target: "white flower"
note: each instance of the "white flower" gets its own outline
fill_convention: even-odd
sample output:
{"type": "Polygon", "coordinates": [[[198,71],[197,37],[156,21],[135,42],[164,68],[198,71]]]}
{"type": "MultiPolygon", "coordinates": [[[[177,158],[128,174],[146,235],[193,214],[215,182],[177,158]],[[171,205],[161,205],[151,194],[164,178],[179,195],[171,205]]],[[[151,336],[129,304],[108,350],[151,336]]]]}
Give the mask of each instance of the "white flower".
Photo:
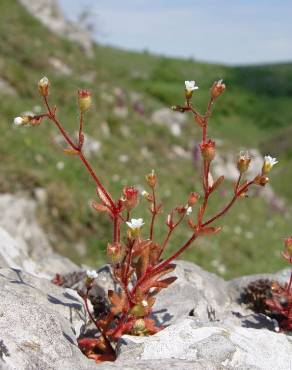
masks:
{"type": "Polygon", "coordinates": [[[195,90],[198,89],[198,85],[197,87],[195,81],[185,81],[185,88],[188,93],[190,93],[195,90]]]}
{"type": "Polygon", "coordinates": [[[87,278],[92,279],[96,279],[98,276],[97,272],[94,270],[87,270],[86,272],[87,278]]]}
{"type": "Polygon", "coordinates": [[[15,126],[18,126],[23,124],[23,118],[21,117],[15,117],[13,122],[15,126]]]}
{"type": "Polygon", "coordinates": [[[48,86],[49,85],[49,81],[47,77],[43,77],[43,78],[39,80],[39,86],[48,86]]]}
{"type": "Polygon", "coordinates": [[[147,191],[143,190],[141,193],[142,196],[144,197],[148,196],[149,193],[147,191]]]}
{"type": "Polygon", "coordinates": [[[278,163],[279,162],[275,159],[277,158],[273,158],[269,155],[264,157],[263,172],[266,173],[270,172],[270,171],[273,167],[274,165],[278,163]]]}
{"type": "Polygon", "coordinates": [[[131,222],[126,222],[126,223],[130,229],[135,230],[140,229],[144,224],[143,219],[141,218],[137,219],[131,219],[131,222]]]}
{"type": "Polygon", "coordinates": [[[186,211],[186,215],[189,216],[192,212],[192,207],[190,206],[188,207],[187,207],[186,211]]]}
{"type": "Polygon", "coordinates": [[[142,300],[141,303],[143,307],[147,307],[148,305],[148,304],[147,300],[142,300]]]}

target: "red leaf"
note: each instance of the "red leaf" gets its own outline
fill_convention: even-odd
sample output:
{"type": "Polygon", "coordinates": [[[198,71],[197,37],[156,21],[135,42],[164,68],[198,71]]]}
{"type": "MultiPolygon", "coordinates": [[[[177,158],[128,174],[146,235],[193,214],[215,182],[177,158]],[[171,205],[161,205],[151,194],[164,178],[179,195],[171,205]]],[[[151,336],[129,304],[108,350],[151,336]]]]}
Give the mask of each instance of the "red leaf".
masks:
{"type": "Polygon", "coordinates": [[[225,178],[224,177],[223,175],[219,177],[213,184],[210,189],[211,191],[215,191],[223,182],[225,178]]]}
{"type": "Polygon", "coordinates": [[[111,312],[115,315],[116,315],[122,312],[127,307],[125,307],[127,304],[127,299],[124,293],[119,294],[111,290],[109,290],[108,293],[108,297],[111,303],[111,312]]]}
{"type": "Polygon", "coordinates": [[[96,211],[101,212],[110,212],[110,211],[108,207],[108,206],[100,204],[95,201],[93,201],[92,204],[92,206],[96,211]]]}
{"type": "Polygon", "coordinates": [[[215,234],[221,231],[222,227],[205,227],[202,229],[201,230],[199,235],[201,236],[205,236],[215,234]]]}
{"type": "MultiPolygon", "coordinates": [[[[104,205],[109,206],[107,207],[111,208],[111,203],[108,198],[104,193],[98,186],[97,188],[97,194],[104,205]]],[[[110,198],[113,204],[114,204],[114,201],[110,198]]]]}

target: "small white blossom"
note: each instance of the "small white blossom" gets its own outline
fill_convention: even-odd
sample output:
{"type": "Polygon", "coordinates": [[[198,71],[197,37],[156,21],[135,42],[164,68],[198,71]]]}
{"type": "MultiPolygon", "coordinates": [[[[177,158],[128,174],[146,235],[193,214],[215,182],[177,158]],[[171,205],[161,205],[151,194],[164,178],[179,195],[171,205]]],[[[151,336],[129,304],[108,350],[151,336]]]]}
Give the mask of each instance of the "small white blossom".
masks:
{"type": "Polygon", "coordinates": [[[273,158],[269,155],[264,157],[263,172],[266,173],[267,173],[272,169],[274,165],[278,163],[279,162],[275,159],[277,158],[273,158]]]}
{"type": "Polygon", "coordinates": [[[13,122],[15,126],[18,126],[23,124],[23,118],[21,117],[15,117],[13,122]]]}
{"type": "Polygon", "coordinates": [[[186,215],[189,216],[192,212],[192,208],[190,205],[186,210],[186,215]]]}
{"type": "Polygon", "coordinates": [[[191,92],[197,89],[198,89],[198,85],[197,87],[195,81],[185,81],[185,87],[186,91],[190,93],[191,92]]]}
{"type": "Polygon", "coordinates": [[[97,272],[94,270],[87,270],[86,272],[87,278],[92,279],[96,279],[98,276],[97,272]]]}
{"type": "Polygon", "coordinates": [[[47,77],[43,77],[43,78],[39,80],[39,86],[48,86],[49,85],[49,81],[47,77]]]}
{"type": "Polygon", "coordinates": [[[148,302],[146,300],[142,300],[141,303],[143,307],[147,307],[148,306],[148,302]]]}
{"type": "Polygon", "coordinates": [[[131,219],[131,221],[126,222],[126,223],[130,229],[134,230],[139,229],[144,225],[143,219],[141,218],[137,219],[131,219]]]}
{"type": "Polygon", "coordinates": [[[148,195],[148,192],[144,190],[141,192],[142,197],[143,196],[144,197],[148,195]]]}

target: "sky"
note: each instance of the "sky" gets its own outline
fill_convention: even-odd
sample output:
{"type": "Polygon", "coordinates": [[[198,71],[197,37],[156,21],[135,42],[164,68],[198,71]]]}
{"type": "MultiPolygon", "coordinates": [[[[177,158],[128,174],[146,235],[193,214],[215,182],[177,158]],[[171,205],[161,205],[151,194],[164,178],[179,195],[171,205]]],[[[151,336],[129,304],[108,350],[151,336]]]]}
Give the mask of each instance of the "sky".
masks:
{"type": "Polygon", "coordinates": [[[90,14],[90,22],[94,25],[95,29],[93,36],[99,43],[137,51],[147,50],[154,53],[177,57],[192,58],[198,60],[231,65],[241,65],[292,61],[292,0],[286,0],[151,0],[58,0],[68,18],[76,20],[83,10],[88,10],[90,14]]]}

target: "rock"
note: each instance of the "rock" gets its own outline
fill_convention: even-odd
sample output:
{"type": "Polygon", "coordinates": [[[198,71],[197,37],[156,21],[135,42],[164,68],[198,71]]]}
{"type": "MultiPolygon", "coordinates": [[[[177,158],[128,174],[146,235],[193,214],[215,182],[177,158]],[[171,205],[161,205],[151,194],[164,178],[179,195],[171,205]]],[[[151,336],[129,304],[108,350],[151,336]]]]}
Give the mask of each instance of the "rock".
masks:
{"type": "Polygon", "coordinates": [[[0,94],[15,96],[17,95],[17,91],[15,89],[9,82],[2,78],[0,78],[0,94]]]}
{"type": "MultiPolygon", "coordinates": [[[[54,286],[47,280],[28,274],[17,269],[0,269],[0,368],[7,369],[44,370],[65,369],[123,369],[127,370],[188,369],[216,370],[221,369],[260,370],[283,370],[291,366],[292,338],[274,331],[274,321],[261,314],[255,314],[239,305],[234,291],[242,288],[250,281],[264,275],[256,275],[227,282],[189,262],[177,261],[177,269],[170,275],[175,275],[179,278],[167,289],[161,292],[154,307],[154,317],[166,326],[163,330],[153,336],[147,337],[123,336],[118,343],[118,359],[113,363],[104,363],[97,365],[82,355],[76,344],[76,340],[86,320],[80,299],[75,291],[54,286]]],[[[104,295],[109,289],[116,289],[109,266],[105,265],[99,271],[94,287],[96,294],[104,295]]],[[[286,269],[272,276],[287,281],[289,274],[286,269]]],[[[80,271],[76,273],[81,279],[74,282],[76,288],[82,287],[84,276],[80,271]]]]}
{"type": "Polygon", "coordinates": [[[123,119],[127,118],[129,111],[128,113],[128,108],[125,106],[115,106],[113,110],[114,115],[118,117],[119,118],[123,119]]]}
{"type": "Polygon", "coordinates": [[[45,277],[50,278],[56,273],[66,273],[78,269],[78,266],[73,263],[68,259],[53,252],[45,234],[37,222],[37,202],[22,195],[2,194],[0,196],[0,267],[10,267],[19,268],[32,274],[36,274],[45,277]]]}
{"type": "Polygon", "coordinates": [[[162,290],[157,297],[157,300],[154,307],[154,313],[158,320],[164,324],[174,323],[182,317],[186,317],[190,314],[201,321],[207,321],[221,318],[230,311],[230,307],[232,303],[226,289],[227,283],[222,279],[214,274],[210,273],[191,263],[186,261],[176,261],[176,268],[174,272],[169,275],[179,277],[174,283],[170,285],[168,289],[162,290]]]}
{"type": "Polygon", "coordinates": [[[187,318],[170,326],[153,336],[149,337],[145,337],[123,336],[119,343],[119,355],[116,363],[124,363],[128,360],[142,360],[147,361],[160,360],[162,369],[164,360],[175,359],[180,359],[184,361],[201,361],[205,365],[205,369],[213,368],[218,369],[243,369],[281,370],[288,369],[291,365],[292,343],[288,336],[270,331],[265,329],[258,330],[253,328],[242,327],[222,322],[208,325],[199,326],[195,319],[187,318]]]}
{"type": "Polygon", "coordinates": [[[52,58],[49,58],[49,62],[52,67],[56,70],[57,74],[61,75],[68,76],[72,75],[72,70],[69,66],[59,59],[54,57],[50,57],[52,58]]]}
{"type": "Polygon", "coordinates": [[[88,56],[92,57],[93,53],[93,49],[92,48],[93,44],[88,31],[87,31],[76,24],[67,20],[63,14],[56,0],[18,0],[26,9],[26,10],[36,18],[45,26],[51,31],[56,34],[75,42],[81,46],[88,56]]]}
{"type": "Polygon", "coordinates": [[[167,108],[163,108],[153,112],[153,113],[151,117],[152,122],[159,125],[164,125],[169,128],[170,132],[175,136],[180,136],[181,134],[181,128],[186,122],[186,116],[181,113],[170,110],[172,109],[167,108]]]}
{"type": "Polygon", "coordinates": [[[43,370],[96,369],[95,363],[89,360],[82,354],[77,345],[76,339],[85,320],[83,307],[74,291],[57,287],[46,280],[35,277],[16,269],[0,269],[0,354],[0,368],[12,370],[43,370]]]}
{"type": "Polygon", "coordinates": [[[178,157],[186,159],[189,159],[191,157],[191,153],[190,152],[186,150],[182,147],[178,145],[173,145],[172,147],[172,151],[174,155],[175,158],[178,157]]]}

